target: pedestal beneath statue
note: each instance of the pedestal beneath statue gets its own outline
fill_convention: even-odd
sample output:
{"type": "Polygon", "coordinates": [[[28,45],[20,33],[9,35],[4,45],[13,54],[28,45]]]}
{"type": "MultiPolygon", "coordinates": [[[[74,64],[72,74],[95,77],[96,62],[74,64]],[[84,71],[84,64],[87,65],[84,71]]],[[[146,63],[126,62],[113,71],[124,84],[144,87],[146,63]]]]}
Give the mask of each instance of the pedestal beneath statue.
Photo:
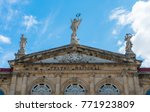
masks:
{"type": "Polygon", "coordinates": [[[71,37],[71,44],[79,44],[79,40],[76,35],[72,34],[71,37]]]}

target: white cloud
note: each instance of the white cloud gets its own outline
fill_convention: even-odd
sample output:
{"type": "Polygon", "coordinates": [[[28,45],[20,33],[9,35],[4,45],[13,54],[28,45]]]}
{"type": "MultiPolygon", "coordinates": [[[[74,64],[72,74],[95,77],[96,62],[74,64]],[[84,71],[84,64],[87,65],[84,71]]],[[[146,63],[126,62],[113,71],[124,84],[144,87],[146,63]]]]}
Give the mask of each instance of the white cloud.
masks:
{"type": "Polygon", "coordinates": [[[8,3],[13,4],[18,2],[20,0],[8,0],[8,3]]]}
{"type": "Polygon", "coordinates": [[[29,16],[24,16],[24,19],[23,24],[26,28],[27,30],[34,26],[35,25],[39,24],[37,23],[39,22],[35,19],[37,18],[31,15],[29,16]]]}
{"type": "Polygon", "coordinates": [[[115,35],[117,34],[117,30],[115,29],[113,29],[112,34],[115,35]]]}
{"type": "Polygon", "coordinates": [[[6,17],[7,22],[12,20],[12,18],[16,17],[18,14],[18,10],[10,9],[9,8],[8,13],[6,17]]]}
{"type": "Polygon", "coordinates": [[[17,4],[28,4],[29,2],[29,0],[6,0],[8,4],[12,4],[10,5],[17,4]]]}
{"type": "Polygon", "coordinates": [[[42,34],[44,34],[47,30],[51,20],[50,21],[51,17],[50,15],[47,19],[46,17],[46,19],[43,23],[43,27],[41,33],[42,34]]]}
{"type": "Polygon", "coordinates": [[[121,45],[123,46],[120,46],[119,51],[118,49],[119,53],[125,54],[125,49],[126,43],[125,42],[121,45]]]}
{"type": "Polygon", "coordinates": [[[48,16],[46,18],[42,23],[43,27],[41,29],[41,34],[43,34],[47,32],[48,30],[49,32],[49,30],[53,24],[57,15],[58,15],[59,11],[55,10],[57,11],[51,12],[50,12],[48,16]]]}
{"type": "Polygon", "coordinates": [[[129,12],[123,8],[121,7],[114,9],[111,13],[110,17],[108,18],[111,20],[117,20],[117,24],[120,25],[125,25],[129,23],[129,17],[128,19],[129,15],[129,12]]]}
{"type": "Polygon", "coordinates": [[[120,40],[118,40],[117,43],[118,46],[120,46],[124,43],[120,40]]]}
{"type": "MultiPolygon", "coordinates": [[[[0,0],[0,29],[2,29],[4,31],[12,31],[10,30],[14,29],[14,27],[19,29],[19,30],[21,29],[17,28],[21,26],[20,22],[22,18],[21,18],[23,14],[22,10],[19,8],[25,5],[24,0],[0,0]]],[[[27,0],[25,0],[25,1],[29,1],[27,0]]]]}
{"type": "MultiPolygon", "coordinates": [[[[150,1],[137,1],[133,6],[131,11],[129,12],[122,8],[118,8],[112,11],[112,13],[110,17],[110,20],[117,20],[117,25],[123,26],[128,25],[131,27],[135,34],[132,39],[133,45],[133,50],[137,55],[138,56],[143,58],[144,60],[142,64],[142,66],[146,67],[150,67],[150,47],[149,49],[150,43],[150,12],[150,1]]],[[[119,51],[121,52],[124,46],[124,45],[120,47],[119,51]]]]}
{"type": "Polygon", "coordinates": [[[121,7],[120,7],[118,8],[117,8],[111,11],[111,15],[109,17],[110,20],[116,20],[117,24],[113,29],[112,31],[112,35],[118,35],[119,34],[121,30],[121,26],[129,24],[129,18],[128,20],[129,15],[129,11],[128,11],[125,9],[121,7]]]}
{"type": "Polygon", "coordinates": [[[0,59],[0,67],[9,67],[8,62],[8,60],[14,59],[14,52],[10,51],[8,51],[4,53],[0,56],[1,61],[0,59]]]}
{"type": "Polygon", "coordinates": [[[7,44],[11,44],[10,38],[2,35],[0,35],[0,42],[6,43],[7,44]]]}

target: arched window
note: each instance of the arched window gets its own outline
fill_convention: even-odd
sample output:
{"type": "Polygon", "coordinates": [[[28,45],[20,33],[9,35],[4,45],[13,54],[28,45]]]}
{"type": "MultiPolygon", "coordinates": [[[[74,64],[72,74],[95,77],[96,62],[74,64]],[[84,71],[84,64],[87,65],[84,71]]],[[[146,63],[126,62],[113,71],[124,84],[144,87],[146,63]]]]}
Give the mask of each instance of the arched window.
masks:
{"type": "Polygon", "coordinates": [[[31,94],[34,95],[51,95],[52,93],[52,91],[50,87],[46,84],[40,83],[42,84],[37,84],[32,87],[31,94]]]}
{"type": "Polygon", "coordinates": [[[148,91],[147,89],[146,95],[150,95],[150,88],[148,91]]]}
{"type": "Polygon", "coordinates": [[[0,95],[4,95],[4,92],[1,88],[0,91],[0,95]]]}
{"type": "Polygon", "coordinates": [[[119,95],[120,93],[119,89],[114,85],[112,84],[105,84],[103,85],[99,88],[98,93],[102,95],[119,95]]]}
{"type": "Polygon", "coordinates": [[[69,84],[71,85],[67,86],[64,92],[65,95],[85,95],[86,94],[86,90],[85,89],[82,85],[75,83],[73,84],[69,84]]]}

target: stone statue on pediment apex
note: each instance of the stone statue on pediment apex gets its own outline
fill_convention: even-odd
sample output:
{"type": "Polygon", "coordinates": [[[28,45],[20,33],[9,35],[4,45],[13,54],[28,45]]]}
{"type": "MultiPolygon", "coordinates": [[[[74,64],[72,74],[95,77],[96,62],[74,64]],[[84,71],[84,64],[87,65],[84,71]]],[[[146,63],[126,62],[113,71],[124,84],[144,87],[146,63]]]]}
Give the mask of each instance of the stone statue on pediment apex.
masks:
{"type": "Polygon", "coordinates": [[[71,21],[71,28],[72,32],[71,37],[71,44],[78,44],[78,40],[80,39],[77,38],[77,34],[76,34],[78,27],[81,22],[81,19],[79,18],[80,16],[80,14],[78,14],[75,16],[77,17],[72,20],[71,21]]]}
{"type": "Polygon", "coordinates": [[[74,20],[71,20],[72,25],[71,23],[71,25],[72,33],[75,34],[76,34],[78,27],[81,21],[79,18],[75,18],[74,20]]]}

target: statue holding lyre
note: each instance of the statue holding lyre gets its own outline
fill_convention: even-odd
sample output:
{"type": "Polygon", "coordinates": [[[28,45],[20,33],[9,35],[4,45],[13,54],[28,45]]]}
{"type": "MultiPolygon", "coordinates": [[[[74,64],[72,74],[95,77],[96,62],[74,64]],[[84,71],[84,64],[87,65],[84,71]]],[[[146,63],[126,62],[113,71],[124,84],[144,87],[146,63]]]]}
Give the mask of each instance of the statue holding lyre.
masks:
{"type": "Polygon", "coordinates": [[[71,38],[72,36],[71,40],[71,43],[76,43],[77,45],[78,41],[76,33],[79,25],[81,21],[81,19],[79,18],[81,14],[79,14],[81,13],[77,14],[75,19],[73,20],[71,20],[71,24],[72,22],[71,27],[72,33],[71,38]]]}

